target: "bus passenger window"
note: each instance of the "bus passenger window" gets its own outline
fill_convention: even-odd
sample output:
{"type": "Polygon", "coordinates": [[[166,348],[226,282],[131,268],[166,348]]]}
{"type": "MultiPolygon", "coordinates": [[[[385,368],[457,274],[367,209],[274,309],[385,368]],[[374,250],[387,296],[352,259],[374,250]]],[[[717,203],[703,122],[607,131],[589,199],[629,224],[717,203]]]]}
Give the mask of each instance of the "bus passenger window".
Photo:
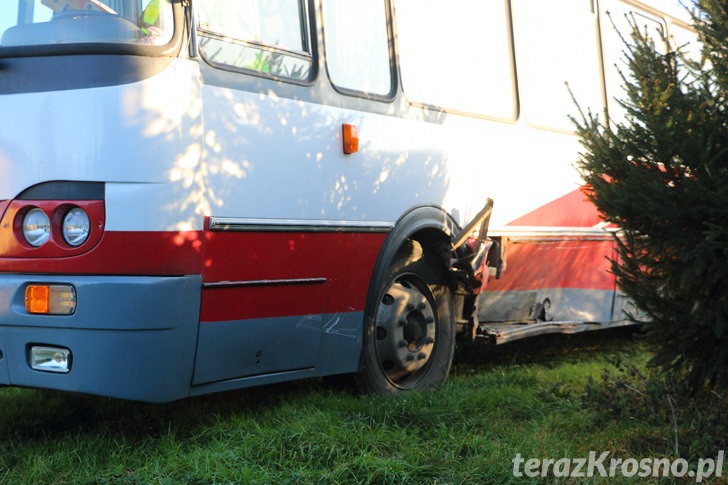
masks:
{"type": "Polygon", "coordinates": [[[588,110],[601,115],[603,111],[603,93],[599,57],[599,36],[597,12],[592,9],[591,2],[575,2],[571,0],[555,0],[536,2],[529,0],[512,0],[517,65],[522,105],[522,111],[529,123],[537,126],[573,132],[574,126],[569,117],[574,115],[578,120],[578,110],[571,95],[584,112],[588,110]]]}
{"type": "Polygon", "coordinates": [[[432,105],[463,112],[510,120],[515,118],[516,112],[514,80],[507,0],[454,0],[450,2],[435,0],[396,0],[394,12],[404,94],[411,101],[427,105],[432,105]]]}
{"type": "Polygon", "coordinates": [[[664,54],[667,47],[664,42],[665,24],[662,18],[653,16],[648,12],[639,10],[634,6],[624,1],[620,0],[609,5],[609,9],[605,11],[602,23],[603,47],[608,108],[610,120],[617,122],[623,122],[627,111],[620,105],[618,100],[625,99],[626,93],[622,77],[622,73],[629,76],[628,62],[625,54],[627,50],[622,38],[633,44],[630,35],[632,31],[632,24],[644,34],[649,36],[654,40],[657,51],[664,54]]]}
{"type": "Polygon", "coordinates": [[[669,24],[669,37],[671,44],[671,49],[680,51],[688,59],[694,62],[700,62],[701,58],[701,47],[698,41],[697,33],[688,27],[680,25],[674,22],[669,24]]]}
{"type": "Polygon", "coordinates": [[[327,0],[323,2],[324,22],[324,34],[326,49],[327,69],[332,82],[339,87],[371,94],[388,95],[392,92],[392,80],[385,0],[365,2],[360,0],[327,0]]]}
{"type": "Polygon", "coordinates": [[[0,4],[0,39],[3,33],[9,28],[19,23],[18,18],[18,4],[15,2],[4,2],[0,4]]]}
{"type": "Polygon", "coordinates": [[[207,0],[198,3],[199,17],[200,50],[204,58],[210,63],[237,69],[250,70],[273,76],[301,80],[307,79],[311,71],[312,61],[305,11],[302,0],[207,0]]]}

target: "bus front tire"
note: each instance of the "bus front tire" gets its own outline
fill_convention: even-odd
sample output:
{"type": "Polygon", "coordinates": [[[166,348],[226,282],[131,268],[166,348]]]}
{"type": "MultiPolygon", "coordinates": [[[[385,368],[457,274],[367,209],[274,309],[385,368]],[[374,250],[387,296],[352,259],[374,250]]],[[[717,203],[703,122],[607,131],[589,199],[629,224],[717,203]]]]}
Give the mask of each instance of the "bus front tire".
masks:
{"type": "Polygon", "coordinates": [[[455,349],[455,325],[451,290],[441,282],[442,278],[434,264],[425,257],[420,245],[414,241],[408,243],[398,252],[379,288],[376,306],[366,318],[366,332],[361,366],[356,378],[359,389],[366,393],[389,395],[415,390],[429,390],[443,384],[448,377],[455,349]]]}

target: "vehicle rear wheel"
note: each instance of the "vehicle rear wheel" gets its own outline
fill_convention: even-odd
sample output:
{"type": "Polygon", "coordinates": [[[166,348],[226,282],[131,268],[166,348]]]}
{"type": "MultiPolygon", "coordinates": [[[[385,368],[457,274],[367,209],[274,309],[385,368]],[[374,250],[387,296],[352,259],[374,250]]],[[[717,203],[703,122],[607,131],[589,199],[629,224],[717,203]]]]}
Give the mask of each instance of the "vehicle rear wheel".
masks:
{"type": "Polygon", "coordinates": [[[431,389],[445,382],[449,373],[454,352],[455,340],[455,326],[450,289],[440,282],[441,277],[432,262],[423,257],[421,248],[418,243],[414,242],[402,248],[391,265],[378,291],[377,305],[366,318],[366,332],[361,369],[356,379],[361,391],[380,394],[393,394],[405,391],[431,389]]]}

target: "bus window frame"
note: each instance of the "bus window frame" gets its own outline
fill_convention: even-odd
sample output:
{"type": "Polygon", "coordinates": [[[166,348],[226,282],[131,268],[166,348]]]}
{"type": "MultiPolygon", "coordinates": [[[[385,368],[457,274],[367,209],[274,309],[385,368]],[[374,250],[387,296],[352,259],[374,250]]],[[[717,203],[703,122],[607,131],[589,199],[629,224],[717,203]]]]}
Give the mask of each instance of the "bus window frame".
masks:
{"type": "MultiPolygon", "coordinates": [[[[511,91],[513,103],[513,109],[511,117],[507,118],[488,114],[462,110],[441,105],[436,105],[414,100],[409,97],[399,72],[401,68],[399,42],[394,41],[394,50],[400,87],[403,98],[409,106],[431,112],[450,114],[472,118],[500,122],[513,125],[518,123],[521,117],[521,104],[518,86],[518,74],[516,61],[515,44],[512,9],[510,0],[502,0],[505,4],[506,11],[507,45],[511,77],[511,91]]],[[[397,26],[397,15],[396,8],[392,8],[392,21],[393,39],[398,39],[397,26]]]]}
{"type": "MultiPolygon", "coordinates": [[[[619,101],[627,95],[623,92],[618,93],[620,87],[624,88],[624,84],[620,82],[614,85],[615,76],[613,71],[610,72],[610,63],[613,69],[616,65],[620,76],[626,72],[627,68],[626,64],[618,65],[625,62],[624,51],[617,58],[608,58],[613,52],[609,51],[610,46],[605,49],[605,40],[608,45],[612,40],[606,40],[608,36],[613,36],[615,32],[605,33],[600,19],[600,30],[601,56],[604,80],[605,100],[604,115],[607,126],[616,126],[625,122],[623,107],[619,108],[619,101]]],[[[660,47],[664,50],[670,49],[669,38],[670,32],[667,18],[673,18],[665,12],[660,12],[648,5],[642,4],[633,0],[617,0],[623,7],[631,9],[632,21],[637,16],[659,25],[660,33],[666,42],[660,47]]],[[[606,9],[602,10],[611,30],[615,28],[614,20],[611,16],[613,12],[606,9]]],[[[621,34],[630,42],[628,34],[621,34]]],[[[655,42],[663,39],[653,38],[655,42]]],[[[600,9],[600,18],[602,12],[600,9]]]]}
{"type": "MultiPolygon", "coordinates": [[[[594,27],[590,34],[594,36],[594,55],[596,66],[595,76],[598,81],[593,85],[599,92],[599,114],[603,115],[606,111],[606,92],[601,27],[601,17],[596,4],[594,2],[590,7],[594,27]]],[[[526,97],[525,104],[527,108],[519,110],[519,116],[530,128],[559,134],[574,135],[577,131],[575,126],[568,128],[564,126],[558,126],[534,120],[531,115],[533,109],[529,100],[527,83],[534,81],[521,77],[517,77],[516,82],[519,100],[526,97]]],[[[514,51],[516,62],[518,62],[519,49],[515,44],[519,42],[516,30],[522,30],[522,26],[518,29],[518,21],[512,32],[514,44],[514,51]]],[[[511,25],[514,26],[514,18],[519,19],[518,15],[511,15],[511,25]]],[[[578,119],[578,111],[572,114],[578,119]]],[[[513,9],[510,0],[508,5],[513,9]]],[[[529,74],[527,68],[525,74],[529,74]]]]}
{"type": "Polygon", "coordinates": [[[186,21],[185,8],[182,0],[171,0],[173,16],[173,32],[172,37],[168,43],[163,45],[154,45],[107,42],[89,42],[50,44],[22,46],[15,46],[3,47],[0,43],[0,58],[40,57],[51,56],[78,55],[101,55],[105,54],[120,55],[128,55],[152,57],[176,57],[182,49],[186,21]]]}
{"type": "Polygon", "coordinates": [[[323,0],[321,0],[320,9],[319,20],[324,51],[324,66],[329,83],[337,93],[347,96],[388,103],[392,103],[396,99],[401,87],[399,79],[398,67],[398,57],[395,48],[394,23],[394,18],[391,0],[384,0],[385,6],[385,18],[387,35],[390,78],[390,91],[385,94],[372,93],[341,86],[334,82],[329,70],[329,64],[327,55],[326,34],[326,30],[324,21],[323,0]]]}
{"type": "Polygon", "coordinates": [[[287,49],[258,42],[231,37],[221,32],[208,31],[201,26],[198,12],[194,12],[195,22],[196,49],[199,56],[210,66],[219,70],[252,76],[264,79],[289,83],[302,86],[310,86],[314,84],[318,74],[318,55],[316,31],[311,27],[316,25],[311,0],[298,0],[301,10],[303,45],[308,48],[309,52],[287,49]],[[310,66],[308,76],[302,79],[276,75],[256,70],[213,61],[205,55],[201,40],[206,37],[218,40],[250,47],[263,51],[280,53],[287,56],[310,61],[310,66]]]}

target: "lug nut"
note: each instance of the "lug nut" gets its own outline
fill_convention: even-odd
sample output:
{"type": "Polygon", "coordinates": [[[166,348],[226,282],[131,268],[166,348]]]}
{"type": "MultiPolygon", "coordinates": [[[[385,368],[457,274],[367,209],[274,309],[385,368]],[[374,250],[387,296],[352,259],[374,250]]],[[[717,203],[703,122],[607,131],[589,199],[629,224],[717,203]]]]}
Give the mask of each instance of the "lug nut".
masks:
{"type": "Polygon", "coordinates": [[[398,346],[401,348],[405,347],[407,346],[407,342],[405,340],[401,340],[398,342],[398,346]]]}
{"type": "Polygon", "coordinates": [[[421,352],[417,355],[417,359],[420,360],[424,360],[426,358],[426,354],[422,352],[421,352]]]}
{"type": "Polygon", "coordinates": [[[409,361],[413,361],[415,358],[412,354],[408,354],[406,357],[406,360],[409,361]]]}

